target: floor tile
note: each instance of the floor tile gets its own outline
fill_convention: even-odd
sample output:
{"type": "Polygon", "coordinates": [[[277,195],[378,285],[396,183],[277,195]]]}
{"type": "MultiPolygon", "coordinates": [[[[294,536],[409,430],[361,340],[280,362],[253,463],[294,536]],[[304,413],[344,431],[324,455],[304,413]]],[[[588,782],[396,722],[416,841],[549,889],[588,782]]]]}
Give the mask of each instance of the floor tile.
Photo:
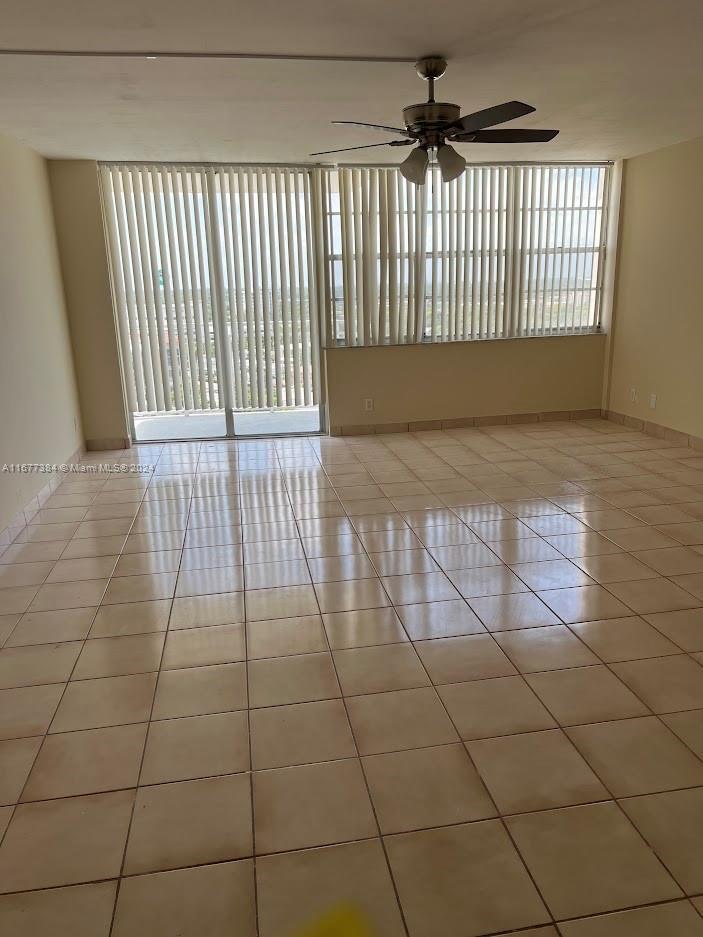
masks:
{"type": "Polygon", "coordinates": [[[247,771],[250,766],[247,712],[229,712],[224,713],[164,720],[150,723],[139,784],[146,785],[208,777],[247,771]]]}
{"type": "Polygon", "coordinates": [[[249,659],[267,658],[324,651],[328,648],[321,617],[317,615],[307,616],[256,621],[249,621],[246,628],[247,636],[247,650],[249,659]]]}
{"type": "Polygon", "coordinates": [[[477,616],[463,599],[455,599],[446,601],[401,605],[397,607],[397,611],[407,632],[413,641],[427,639],[484,633],[485,629],[477,616]]]}
{"type": "Polygon", "coordinates": [[[495,809],[465,751],[459,744],[368,756],[363,759],[364,769],[381,830],[385,834],[435,827],[489,818],[496,815],[495,809]]]}
{"type": "Polygon", "coordinates": [[[692,609],[664,612],[645,616],[647,621],[651,623],[656,629],[685,651],[691,652],[703,650],[703,608],[692,609]]]}
{"type": "Polygon", "coordinates": [[[64,684],[50,684],[39,686],[0,690],[0,740],[43,735],[49,727],[64,690],[64,684]]]}
{"type": "Polygon", "coordinates": [[[639,699],[606,666],[593,666],[572,669],[530,674],[525,678],[534,691],[562,726],[645,715],[648,711],[639,699]]]}
{"type": "Polygon", "coordinates": [[[137,793],[125,858],[124,873],[130,875],[243,858],[252,854],[252,831],[250,782],[247,773],[229,776],[187,781],[140,788],[137,793]]]}
{"type": "Polygon", "coordinates": [[[284,587],[249,591],[246,594],[246,613],[248,621],[254,621],[290,617],[295,617],[318,614],[320,609],[312,586],[306,585],[284,587]]]}
{"type": "Polygon", "coordinates": [[[158,670],[164,643],[164,633],[150,633],[97,639],[86,641],[71,678],[75,680],[150,672],[158,670]]]}
{"type": "Polygon", "coordinates": [[[248,670],[249,692],[249,705],[254,708],[329,699],[342,696],[332,657],[329,652],[316,653],[249,661],[248,670]]]}
{"type": "Polygon", "coordinates": [[[82,580],[103,580],[109,578],[113,573],[118,559],[117,555],[106,555],[72,559],[61,559],[54,565],[46,579],[47,583],[60,582],[66,582],[82,580]]]}
{"type": "Polygon", "coordinates": [[[592,582],[588,575],[569,560],[561,559],[548,561],[520,563],[513,565],[512,569],[529,588],[536,591],[543,590],[565,588],[587,585],[592,582]]]}
{"type": "Polygon", "coordinates": [[[703,556],[690,548],[682,547],[672,547],[663,549],[643,551],[634,554],[636,558],[663,576],[672,576],[703,572],[703,556]]]}
{"type": "Polygon", "coordinates": [[[668,790],[703,784],[703,765],[667,727],[653,716],[571,727],[566,732],[582,754],[616,797],[622,797],[668,790]]]}
{"type": "Polygon", "coordinates": [[[528,588],[521,579],[505,566],[491,566],[465,570],[456,570],[448,573],[448,577],[464,598],[471,599],[486,596],[493,596],[524,592],[528,592],[528,588]]]}
{"type": "Polygon", "coordinates": [[[703,573],[699,573],[694,574],[678,575],[672,577],[672,581],[678,586],[697,598],[699,601],[703,601],[703,573]]]}
{"type": "Polygon", "coordinates": [[[614,553],[574,559],[574,563],[598,583],[607,583],[634,580],[643,580],[647,578],[655,578],[657,574],[654,570],[628,553],[614,553]]]}
{"type": "Polygon", "coordinates": [[[69,684],[53,719],[50,730],[54,733],[143,722],[149,719],[157,675],[150,673],[145,674],[76,681],[69,684]]]}
{"type": "Polygon", "coordinates": [[[30,606],[34,597],[38,591],[38,587],[36,586],[28,586],[0,588],[0,615],[23,614],[30,606]]]}
{"type": "Polygon", "coordinates": [[[476,598],[470,600],[470,606],[489,631],[498,631],[538,627],[560,624],[560,620],[535,594],[527,593],[476,598]]]}
{"type": "Polygon", "coordinates": [[[450,743],[458,740],[457,735],[435,691],[429,687],[351,697],[347,701],[349,716],[360,755],[381,753],[450,743]]]}
{"type": "Polygon", "coordinates": [[[136,787],[146,736],[146,723],[49,735],[45,738],[29,776],[21,798],[23,802],[45,800],[136,787]]]}
{"type": "Polygon", "coordinates": [[[178,575],[175,593],[177,597],[230,593],[243,590],[244,584],[243,574],[241,566],[230,566],[225,568],[207,568],[182,570],[178,575]]]}
{"type": "Polygon", "coordinates": [[[113,878],[119,874],[134,798],[133,789],[21,805],[17,807],[0,850],[0,892],[28,890],[113,878]]]}
{"type": "MultiPolygon", "coordinates": [[[[548,607],[566,623],[621,617],[631,614],[635,609],[630,608],[612,594],[599,585],[543,591],[537,594],[548,607]]],[[[614,591],[624,584],[612,584],[610,588],[614,591]]]]}
{"type": "Polygon", "coordinates": [[[499,556],[485,545],[478,543],[465,544],[436,547],[430,551],[435,560],[444,571],[474,568],[486,566],[501,565],[501,560],[499,556]]]}
{"type": "Polygon", "coordinates": [[[437,933],[460,934],[468,937],[547,923],[549,916],[516,851],[499,821],[486,821],[394,835],[385,839],[392,870],[411,937],[436,937],[437,933]]]}
{"type": "Polygon", "coordinates": [[[433,602],[446,600],[457,599],[458,595],[457,591],[444,573],[438,571],[430,573],[384,577],[383,583],[394,604],[398,605],[433,602]]]}
{"type": "Polygon", "coordinates": [[[0,805],[7,805],[16,803],[19,798],[42,742],[40,737],[7,740],[0,742],[0,805]]]}
{"type": "Polygon", "coordinates": [[[703,920],[689,903],[680,901],[612,913],[601,916],[585,918],[581,920],[561,923],[560,928],[563,937],[660,937],[671,934],[680,937],[703,937],[703,920]]]}
{"type": "Polygon", "coordinates": [[[174,599],[169,624],[170,630],[175,630],[240,623],[245,620],[244,607],[244,598],[242,593],[236,592],[214,595],[194,596],[174,599]]]}
{"type": "Polygon", "coordinates": [[[109,937],[116,890],[116,882],[100,882],[102,883],[73,886],[0,896],[0,930],[15,937],[43,937],[50,934],[54,937],[109,937]]]}
{"type": "Polygon", "coordinates": [[[658,713],[688,710],[703,707],[703,667],[691,658],[685,655],[672,656],[612,664],[612,668],[618,675],[653,711],[658,713]]]}
{"type": "Polygon", "coordinates": [[[154,937],[199,937],[206,934],[210,937],[255,937],[256,931],[253,862],[247,859],[129,877],[122,880],[115,915],[112,937],[133,937],[138,934],[154,937]]]}
{"type": "Polygon", "coordinates": [[[108,581],[107,579],[101,579],[78,582],[67,582],[46,584],[40,587],[34,599],[29,607],[31,611],[40,611],[66,609],[94,606],[98,605],[103,597],[108,581]]]}
{"type": "Polygon", "coordinates": [[[0,651],[0,689],[64,682],[68,681],[82,647],[80,641],[71,643],[47,644],[24,647],[7,648],[0,651]]]}
{"type": "Polygon", "coordinates": [[[515,668],[490,635],[472,635],[417,642],[415,647],[431,679],[434,684],[446,684],[495,677],[506,676],[516,673],[515,668]]]}
{"type": "Polygon", "coordinates": [[[678,653],[679,648],[644,620],[635,616],[611,619],[573,624],[570,629],[597,655],[605,662],[612,662],[661,656],[678,653]]]}
{"type": "Polygon", "coordinates": [[[496,736],[552,728],[556,723],[521,677],[503,677],[494,679],[441,686],[438,691],[462,739],[490,738],[496,736]]]}
{"type": "Polygon", "coordinates": [[[82,641],[88,634],[96,612],[95,608],[78,609],[25,613],[11,632],[4,647],[24,646],[75,641],[82,641]]]}
{"type": "Polygon", "coordinates": [[[253,779],[254,817],[257,855],[362,839],[376,836],[377,829],[360,765],[357,759],[344,760],[254,772],[253,779]]]}
{"type": "Polygon", "coordinates": [[[373,565],[371,572],[365,575],[393,576],[426,573],[438,570],[438,565],[426,550],[422,549],[386,551],[369,554],[373,565]]]}
{"type": "Polygon", "coordinates": [[[39,585],[45,581],[54,568],[54,562],[38,562],[34,563],[0,564],[0,588],[17,587],[33,585],[39,585]]]}
{"type": "Polygon", "coordinates": [[[599,663],[598,659],[567,627],[558,625],[544,628],[524,629],[507,632],[496,632],[494,638],[518,670],[524,673],[585,666],[599,663]]]}
{"type": "Polygon", "coordinates": [[[661,718],[664,723],[669,726],[684,743],[701,758],[703,758],[703,709],[662,715],[661,718]]]}
{"type": "Polygon", "coordinates": [[[160,573],[162,574],[148,575],[126,576],[113,578],[106,589],[103,604],[108,605],[113,604],[167,599],[173,597],[176,581],[176,573],[160,573]]]}
{"type": "MultiPolygon", "coordinates": [[[[24,616],[20,614],[13,614],[9,615],[0,615],[0,647],[6,644],[24,616]]],[[[21,639],[18,644],[22,645],[24,643],[21,639]]]]}
{"type": "Polygon", "coordinates": [[[344,695],[349,696],[412,688],[429,685],[430,681],[425,670],[412,645],[407,641],[405,644],[390,644],[368,647],[339,650],[334,652],[334,662],[344,695]]]}
{"type": "Polygon", "coordinates": [[[302,930],[312,922],[332,913],[339,907],[354,908],[365,925],[384,937],[402,937],[405,933],[383,851],[379,840],[366,840],[352,843],[258,857],[257,862],[257,885],[259,909],[259,925],[261,937],[280,937],[288,932],[302,930]]]}
{"type": "Polygon", "coordinates": [[[562,559],[562,554],[550,544],[540,538],[527,538],[519,540],[493,542],[491,549],[501,558],[503,562],[511,566],[515,564],[529,563],[562,559]]]}
{"type": "Polygon", "coordinates": [[[677,546],[677,541],[654,528],[648,527],[637,527],[628,529],[611,530],[607,531],[607,538],[623,550],[630,552],[671,547],[677,546]]]}
{"type": "Polygon", "coordinates": [[[622,537],[629,534],[635,534],[648,528],[632,528],[627,530],[608,531],[608,538],[592,531],[571,534],[553,535],[547,535],[546,541],[557,550],[568,558],[574,559],[580,557],[602,555],[620,552],[628,547],[620,547],[617,542],[612,542],[615,535],[622,537]]]}
{"type": "Polygon", "coordinates": [[[610,591],[637,614],[655,613],[695,607],[699,602],[695,597],[668,580],[662,577],[654,579],[649,579],[608,584],[610,591]]]}
{"type": "Polygon", "coordinates": [[[513,814],[592,802],[609,799],[610,795],[564,733],[560,730],[547,730],[467,742],[468,750],[483,780],[502,814],[513,814]]]}
{"type": "Polygon", "coordinates": [[[603,803],[540,812],[511,817],[507,821],[508,828],[551,911],[557,919],[597,913],[675,898],[681,896],[681,891],[646,844],[639,836],[614,803],[603,803]]]}
{"type": "Polygon", "coordinates": [[[243,662],[163,671],[159,674],[152,719],[166,719],[245,709],[247,705],[246,668],[243,662]]]}
{"type": "Polygon", "coordinates": [[[151,575],[168,572],[177,572],[181,564],[181,550],[165,550],[143,553],[137,553],[123,554],[119,559],[113,573],[115,577],[142,575],[151,575]]]}
{"type": "Polygon", "coordinates": [[[341,700],[329,700],[252,710],[250,714],[251,745],[253,769],[262,769],[353,757],[356,753],[355,746],[344,705],[341,700]]]}
{"type": "Polygon", "coordinates": [[[245,645],[244,624],[236,624],[185,629],[169,632],[164,649],[162,667],[166,670],[197,666],[235,662],[245,660],[245,645]]]}
{"type": "MultiPolygon", "coordinates": [[[[312,578],[312,582],[326,582],[367,578],[376,576],[376,572],[370,559],[364,555],[358,554],[349,554],[340,556],[312,558],[308,560],[309,572],[308,577],[300,581],[307,582],[312,578]]],[[[250,581],[247,577],[247,587],[250,581]]]]}
{"type": "Polygon", "coordinates": [[[687,895],[703,893],[703,868],[700,861],[700,831],[703,826],[703,786],[697,788],[630,798],[621,801],[621,805],[636,827],[663,862],[687,895]]]}
{"type": "Polygon", "coordinates": [[[390,606],[376,609],[367,609],[325,614],[323,617],[324,627],[331,650],[405,642],[409,639],[395,609],[390,606]]]}
{"type": "Polygon", "coordinates": [[[119,637],[128,635],[161,632],[167,630],[171,605],[170,599],[144,602],[128,603],[99,607],[90,632],[90,638],[119,637]]]}

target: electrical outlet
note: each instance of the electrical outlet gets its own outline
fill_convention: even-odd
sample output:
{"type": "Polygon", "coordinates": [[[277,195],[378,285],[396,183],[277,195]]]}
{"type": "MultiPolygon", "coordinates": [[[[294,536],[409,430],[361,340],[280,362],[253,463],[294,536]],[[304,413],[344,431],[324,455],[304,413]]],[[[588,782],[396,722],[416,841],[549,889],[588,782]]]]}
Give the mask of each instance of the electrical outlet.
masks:
{"type": "Polygon", "coordinates": [[[631,402],[637,402],[638,400],[638,396],[637,391],[635,387],[630,387],[629,394],[629,398],[631,402]]]}
{"type": "Polygon", "coordinates": [[[374,407],[374,402],[373,398],[364,398],[363,403],[363,407],[365,411],[373,411],[374,407]]]}
{"type": "Polygon", "coordinates": [[[649,405],[650,409],[655,409],[657,404],[657,394],[655,393],[651,393],[650,396],[649,401],[649,405]]]}

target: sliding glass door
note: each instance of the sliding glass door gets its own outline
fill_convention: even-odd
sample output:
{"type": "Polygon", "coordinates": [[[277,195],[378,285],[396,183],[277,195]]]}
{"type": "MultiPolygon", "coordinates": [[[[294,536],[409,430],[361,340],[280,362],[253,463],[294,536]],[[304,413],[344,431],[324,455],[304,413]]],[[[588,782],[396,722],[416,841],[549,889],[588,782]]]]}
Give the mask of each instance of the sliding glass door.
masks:
{"type": "Polygon", "coordinates": [[[243,169],[227,167],[107,165],[100,168],[126,395],[137,439],[186,438],[318,431],[320,427],[320,358],[309,173],[296,169],[243,169]]]}

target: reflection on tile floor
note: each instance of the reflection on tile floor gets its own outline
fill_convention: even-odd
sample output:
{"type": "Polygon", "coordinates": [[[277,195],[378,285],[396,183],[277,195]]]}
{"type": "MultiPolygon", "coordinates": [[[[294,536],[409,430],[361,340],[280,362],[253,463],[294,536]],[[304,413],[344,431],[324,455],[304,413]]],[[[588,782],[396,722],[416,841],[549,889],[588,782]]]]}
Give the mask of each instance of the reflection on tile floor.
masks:
{"type": "Polygon", "coordinates": [[[355,914],[371,937],[424,937],[522,934],[526,937],[703,937],[703,454],[597,420],[339,439],[305,438],[153,445],[85,460],[147,465],[147,471],[70,475],[0,560],[0,931],[14,937],[293,937],[331,914],[355,914]]]}

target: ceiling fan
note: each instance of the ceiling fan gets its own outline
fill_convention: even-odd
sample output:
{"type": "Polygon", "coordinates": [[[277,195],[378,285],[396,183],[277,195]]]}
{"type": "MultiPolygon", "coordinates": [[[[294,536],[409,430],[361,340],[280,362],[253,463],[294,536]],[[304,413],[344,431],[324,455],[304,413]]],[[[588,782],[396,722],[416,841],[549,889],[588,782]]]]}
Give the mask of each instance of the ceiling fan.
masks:
{"type": "Polygon", "coordinates": [[[460,106],[450,103],[435,102],[434,84],[446,71],[447,61],[439,56],[429,56],[420,59],[416,64],[417,74],[429,83],[428,102],[409,106],[402,109],[405,129],[356,121],[332,121],[337,125],[348,125],[364,127],[400,135],[402,139],[314,153],[309,155],[318,156],[380,146],[417,146],[399,166],[400,172],[406,179],[419,185],[424,184],[431,153],[435,151],[443,182],[448,182],[459,177],[466,167],[466,159],[449,143],[520,143],[547,142],[553,139],[560,131],[521,128],[509,129],[487,129],[533,112],[536,108],[518,101],[511,101],[460,117],[460,106]]]}

